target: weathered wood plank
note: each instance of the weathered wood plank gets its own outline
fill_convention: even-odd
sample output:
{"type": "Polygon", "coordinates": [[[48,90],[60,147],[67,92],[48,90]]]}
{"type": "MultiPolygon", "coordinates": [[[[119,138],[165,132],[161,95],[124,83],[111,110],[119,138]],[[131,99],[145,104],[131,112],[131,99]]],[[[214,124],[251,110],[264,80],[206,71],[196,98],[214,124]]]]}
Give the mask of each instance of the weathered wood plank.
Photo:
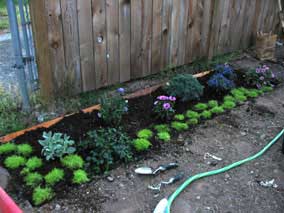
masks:
{"type": "Polygon", "coordinates": [[[119,18],[118,20],[119,14],[119,2],[116,0],[106,0],[106,8],[107,30],[107,51],[108,73],[108,84],[114,84],[120,82],[120,78],[119,61],[119,18]]]}
{"type": "Polygon", "coordinates": [[[208,50],[209,37],[210,27],[210,21],[212,18],[212,1],[203,0],[203,15],[202,20],[201,37],[201,56],[207,56],[208,54],[207,50],[208,50]]]}
{"type": "Polygon", "coordinates": [[[131,61],[131,31],[131,4],[129,0],[119,0],[119,52],[120,78],[120,82],[130,81],[131,61]]]}
{"type": "Polygon", "coordinates": [[[79,1],[81,0],[78,1],[78,17],[79,33],[80,53],[81,69],[82,83],[82,87],[83,91],[88,91],[96,89],[95,84],[95,78],[96,80],[95,72],[94,55],[94,51],[93,44],[94,46],[93,38],[93,34],[92,11],[92,1],[90,0],[79,1]]]}
{"type": "Polygon", "coordinates": [[[96,88],[98,88],[103,87],[108,85],[107,64],[107,44],[106,23],[106,9],[105,0],[92,0],[93,12],[93,34],[95,58],[96,83],[96,88]]]}
{"type": "Polygon", "coordinates": [[[193,2],[193,41],[192,48],[193,46],[194,53],[192,56],[192,60],[194,60],[200,57],[201,51],[201,33],[203,10],[203,2],[199,0],[192,0],[193,2]]]}
{"type": "Polygon", "coordinates": [[[224,1],[224,7],[220,25],[220,34],[218,42],[217,49],[218,53],[226,53],[228,50],[228,42],[227,44],[228,39],[230,36],[229,32],[230,26],[230,10],[229,5],[230,7],[230,1],[224,1]]]}

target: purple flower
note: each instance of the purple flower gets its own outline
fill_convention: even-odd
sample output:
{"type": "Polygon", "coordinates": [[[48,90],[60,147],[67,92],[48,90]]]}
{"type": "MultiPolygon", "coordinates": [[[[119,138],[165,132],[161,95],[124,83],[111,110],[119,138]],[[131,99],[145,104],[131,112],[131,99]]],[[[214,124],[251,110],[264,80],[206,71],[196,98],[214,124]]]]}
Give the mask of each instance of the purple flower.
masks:
{"type": "Polygon", "coordinates": [[[117,92],[123,94],[125,93],[125,89],[123,88],[119,88],[118,87],[117,92]]]}
{"type": "Polygon", "coordinates": [[[261,87],[261,85],[260,84],[256,84],[257,88],[260,89],[261,87]]]}
{"type": "Polygon", "coordinates": [[[256,73],[261,73],[261,68],[256,68],[256,73]]]}
{"type": "Polygon", "coordinates": [[[160,100],[168,100],[168,97],[163,95],[162,96],[158,96],[157,99],[160,100]]]}
{"type": "Polygon", "coordinates": [[[155,100],[154,105],[157,105],[158,103],[158,101],[156,101],[155,100]]]}
{"type": "Polygon", "coordinates": [[[164,102],[163,107],[165,110],[169,110],[171,107],[170,103],[165,103],[164,102]]]}
{"type": "Polygon", "coordinates": [[[275,74],[273,72],[271,75],[272,78],[275,78],[275,74]]]}
{"type": "Polygon", "coordinates": [[[102,113],[97,113],[97,115],[100,119],[102,117],[101,114],[102,113]]]}
{"type": "Polygon", "coordinates": [[[259,79],[263,81],[264,79],[264,77],[262,75],[259,79]]]}
{"type": "Polygon", "coordinates": [[[124,107],[124,112],[128,112],[128,107],[124,107]]]}
{"type": "Polygon", "coordinates": [[[172,101],[176,101],[176,97],[172,96],[169,96],[169,100],[172,101]]]}

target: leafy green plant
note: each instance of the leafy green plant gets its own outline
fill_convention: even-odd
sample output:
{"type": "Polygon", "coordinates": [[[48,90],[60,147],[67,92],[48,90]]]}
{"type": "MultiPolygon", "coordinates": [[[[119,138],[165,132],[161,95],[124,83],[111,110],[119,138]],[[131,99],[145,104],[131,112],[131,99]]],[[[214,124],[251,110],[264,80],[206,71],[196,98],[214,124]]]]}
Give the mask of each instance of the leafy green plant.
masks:
{"type": "Polygon", "coordinates": [[[224,97],[224,101],[230,101],[234,102],[235,100],[236,99],[232,96],[228,95],[224,97]]]}
{"type": "Polygon", "coordinates": [[[196,100],[200,98],[203,94],[203,87],[196,78],[189,74],[179,74],[172,78],[171,80],[167,85],[165,88],[166,91],[169,95],[178,97],[179,98],[183,101],[196,100]]]}
{"type": "Polygon", "coordinates": [[[52,160],[54,160],[56,158],[60,158],[64,155],[67,154],[71,154],[75,152],[76,150],[76,148],[72,146],[75,142],[72,140],[70,140],[70,137],[65,134],[57,133],[47,132],[49,133],[44,132],[43,135],[44,140],[40,140],[38,141],[41,146],[42,144],[42,153],[45,157],[47,161],[52,160]]]}
{"type": "Polygon", "coordinates": [[[236,95],[234,96],[235,100],[239,103],[242,103],[247,100],[247,97],[244,95],[236,95]]]}
{"type": "Polygon", "coordinates": [[[203,103],[199,103],[195,105],[194,104],[194,109],[197,111],[203,111],[207,109],[208,108],[207,104],[203,103]]]}
{"type": "Polygon", "coordinates": [[[264,86],[260,89],[264,92],[268,92],[273,91],[273,87],[271,86],[264,86]]]}
{"type": "Polygon", "coordinates": [[[43,203],[48,201],[52,199],[54,195],[54,193],[52,189],[53,188],[47,187],[43,188],[39,186],[40,187],[35,188],[33,192],[32,198],[34,205],[38,206],[39,205],[43,204],[43,203]]]}
{"type": "Polygon", "coordinates": [[[76,184],[82,184],[90,181],[89,180],[89,179],[86,172],[85,171],[80,169],[81,170],[77,170],[73,172],[73,175],[72,182],[76,184]]]}
{"type": "Polygon", "coordinates": [[[149,129],[143,129],[139,131],[138,131],[137,135],[139,139],[140,138],[148,139],[152,138],[153,134],[153,132],[149,129]]]}
{"type": "Polygon", "coordinates": [[[8,154],[12,153],[16,151],[17,147],[15,144],[10,142],[11,143],[7,143],[0,145],[0,153],[1,155],[8,154]]]}
{"type": "Polygon", "coordinates": [[[199,119],[194,118],[193,119],[189,119],[187,122],[188,125],[197,125],[199,121],[197,120],[199,119]]]}
{"type": "Polygon", "coordinates": [[[120,129],[110,128],[106,128],[104,129],[100,129],[88,132],[87,137],[84,141],[80,142],[81,152],[83,152],[87,155],[86,160],[89,167],[93,169],[98,173],[104,171],[109,170],[109,167],[116,161],[121,161],[126,162],[131,161],[133,156],[132,149],[132,139],[124,132],[120,129]]]}
{"type": "Polygon", "coordinates": [[[135,146],[136,151],[140,152],[141,151],[145,151],[149,149],[152,145],[150,141],[146,139],[140,138],[136,139],[133,142],[134,148],[135,146]]]}
{"type": "Polygon", "coordinates": [[[40,158],[36,157],[32,157],[28,159],[25,166],[26,166],[26,167],[29,171],[33,171],[34,170],[41,167],[43,164],[42,160],[40,158]]]}
{"type": "Polygon", "coordinates": [[[19,144],[21,145],[17,145],[17,152],[19,155],[28,156],[33,152],[33,149],[31,145],[27,144],[19,144]]]}
{"type": "Polygon", "coordinates": [[[158,139],[166,142],[169,141],[170,141],[171,137],[172,136],[168,133],[170,132],[159,132],[157,135],[158,139]]]}
{"type": "Polygon", "coordinates": [[[42,175],[36,172],[32,173],[28,173],[26,177],[24,179],[26,185],[33,188],[41,184],[41,183],[43,179],[42,175]]]}
{"type": "Polygon", "coordinates": [[[213,108],[218,106],[218,101],[214,100],[210,100],[208,103],[209,108],[213,108]]]}
{"type": "Polygon", "coordinates": [[[224,112],[224,110],[222,106],[218,106],[220,107],[215,107],[210,110],[213,114],[220,114],[224,112]]]}
{"type": "Polygon", "coordinates": [[[201,113],[201,117],[204,119],[211,119],[212,115],[212,112],[207,110],[206,110],[201,113]]]}
{"type": "Polygon", "coordinates": [[[179,122],[175,121],[171,123],[171,127],[177,131],[181,131],[186,130],[189,128],[187,123],[179,122]]]}
{"type": "Polygon", "coordinates": [[[72,155],[68,155],[62,158],[61,161],[62,165],[67,168],[72,170],[77,169],[79,169],[83,167],[84,165],[84,161],[81,156],[73,154],[72,155]]]}
{"type": "Polygon", "coordinates": [[[231,101],[225,101],[222,105],[223,109],[225,109],[229,110],[235,108],[233,107],[237,107],[236,106],[235,102],[231,101]]]}
{"type": "Polygon", "coordinates": [[[178,114],[174,116],[174,119],[179,121],[183,121],[185,118],[186,117],[182,114],[178,114]]]}
{"type": "Polygon", "coordinates": [[[237,88],[230,91],[230,93],[235,97],[236,96],[245,95],[245,94],[241,89],[237,88]]]}
{"type": "Polygon", "coordinates": [[[64,170],[62,169],[55,168],[53,169],[44,177],[45,181],[48,185],[52,186],[56,184],[62,180],[64,179],[64,170]]]}
{"type": "Polygon", "coordinates": [[[168,125],[166,124],[158,124],[160,125],[155,125],[154,128],[157,132],[170,132],[170,129],[168,125]]]}
{"type": "Polygon", "coordinates": [[[186,117],[192,119],[199,119],[200,117],[199,113],[196,112],[191,110],[188,110],[186,113],[186,117]]]}
{"type": "Polygon", "coordinates": [[[155,102],[154,103],[153,111],[157,116],[159,118],[163,120],[170,120],[174,114],[175,112],[175,105],[176,97],[172,96],[167,96],[163,95],[157,97],[155,102]]]}
{"type": "Polygon", "coordinates": [[[4,164],[7,168],[12,169],[16,169],[20,167],[25,165],[26,159],[24,157],[15,155],[14,155],[7,157],[4,162],[4,164]]]}
{"type": "Polygon", "coordinates": [[[253,90],[250,90],[246,93],[247,97],[254,98],[258,97],[259,95],[257,91],[253,90]]]}

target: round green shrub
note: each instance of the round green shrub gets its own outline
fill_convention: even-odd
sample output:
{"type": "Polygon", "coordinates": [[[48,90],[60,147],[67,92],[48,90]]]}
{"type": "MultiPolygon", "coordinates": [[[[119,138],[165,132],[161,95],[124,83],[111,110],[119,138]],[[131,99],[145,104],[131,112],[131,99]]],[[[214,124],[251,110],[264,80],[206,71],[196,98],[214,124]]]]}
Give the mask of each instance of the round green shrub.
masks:
{"type": "Polygon", "coordinates": [[[43,204],[43,203],[48,201],[52,199],[54,195],[54,193],[52,189],[53,188],[48,187],[42,188],[40,186],[36,188],[35,188],[33,192],[32,198],[34,205],[38,206],[39,205],[43,204]]]}
{"type": "Polygon", "coordinates": [[[157,135],[159,140],[166,141],[164,142],[170,141],[171,137],[171,135],[167,132],[159,132],[157,135]]]}
{"type": "Polygon", "coordinates": [[[41,184],[41,183],[43,179],[42,175],[36,172],[32,173],[28,173],[26,177],[24,179],[26,185],[33,188],[41,184]]]}
{"type": "Polygon", "coordinates": [[[235,102],[231,101],[225,101],[222,106],[224,110],[225,109],[229,110],[235,108],[233,107],[237,107],[236,106],[235,102]]]}
{"type": "Polygon", "coordinates": [[[215,107],[210,110],[213,114],[220,114],[224,112],[224,110],[222,106],[218,106],[220,107],[215,107]]]}
{"type": "Polygon", "coordinates": [[[143,151],[148,150],[150,146],[152,146],[151,142],[149,140],[142,138],[137,138],[139,139],[135,139],[133,143],[136,150],[139,151],[143,151]]]}
{"type": "Polygon", "coordinates": [[[208,106],[211,108],[217,107],[218,105],[218,101],[215,100],[211,100],[208,102],[208,106]]]}
{"type": "Polygon", "coordinates": [[[53,169],[44,177],[45,181],[47,184],[52,186],[64,179],[64,170],[62,169],[55,168],[53,169]]]}
{"type": "Polygon", "coordinates": [[[234,96],[235,100],[239,103],[242,103],[247,100],[247,97],[244,95],[236,95],[234,96]]]}
{"type": "Polygon", "coordinates": [[[245,93],[241,90],[238,88],[231,90],[231,94],[234,96],[239,95],[245,95],[245,93]]]}
{"type": "Polygon", "coordinates": [[[170,132],[170,129],[168,125],[166,124],[158,124],[160,125],[155,125],[154,128],[157,132],[170,132]]]}
{"type": "Polygon", "coordinates": [[[235,100],[236,99],[232,96],[228,95],[224,97],[224,101],[229,101],[234,102],[235,100]]]}
{"type": "Polygon", "coordinates": [[[186,130],[189,128],[187,123],[179,122],[175,121],[171,123],[171,127],[177,131],[181,131],[186,130]]]}
{"type": "Polygon", "coordinates": [[[174,119],[179,121],[183,121],[185,118],[186,117],[182,114],[178,114],[174,116],[174,119]]]}
{"type": "Polygon", "coordinates": [[[201,118],[206,119],[211,119],[212,115],[212,112],[211,112],[207,110],[203,111],[201,114],[201,118]]]}
{"type": "Polygon", "coordinates": [[[273,91],[273,87],[269,86],[263,86],[261,89],[264,93],[267,92],[273,91]]]}
{"type": "Polygon", "coordinates": [[[207,104],[203,103],[199,103],[195,105],[194,108],[196,111],[203,111],[207,109],[208,108],[207,104]]]}
{"type": "Polygon", "coordinates": [[[26,166],[26,168],[30,171],[32,171],[36,169],[41,167],[43,164],[42,159],[41,159],[37,157],[32,157],[28,159],[25,166],[26,166]]]}
{"type": "Polygon", "coordinates": [[[196,112],[191,110],[188,110],[186,113],[186,117],[192,119],[199,119],[200,117],[199,113],[196,112]]]}
{"type": "Polygon", "coordinates": [[[199,121],[197,120],[199,119],[194,118],[193,119],[189,119],[187,122],[188,125],[197,125],[199,121]]]}
{"type": "Polygon", "coordinates": [[[249,90],[247,93],[247,97],[254,98],[258,97],[259,95],[257,91],[253,90],[249,90]]]}
{"type": "Polygon", "coordinates": [[[179,74],[172,78],[171,80],[167,86],[165,88],[167,94],[180,98],[182,101],[197,100],[203,95],[203,88],[204,88],[199,82],[199,81],[190,74],[179,74]]]}
{"type": "Polygon", "coordinates": [[[22,145],[18,145],[17,148],[17,152],[19,155],[28,156],[33,152],[33,149],[31,145],[27,144],[20,144],[22,145]]]}
{"type": "Polygon", "coordinates": [[[10,142],[11,143],[7,143],[0,145],[0,155],[8,154],[12,153],[16,151],[17,147],[15,144],[10,142]]]}
{"type": "Polygon", "coordinates": [[[24,157],[15,155],[13,155],[8,157],[7,157],[4,162],[4,165],[9,169],[16,169],[20,167],[25,165],[26,159],[24,157]]]}
{"type": "Polygon", "coordinates": [[[153,132],[151,130],[147,129],[143,129],[141,130],[137,133],[137,137],[140,138],[149,139],[153,136],[153,132]]]}
{"type": "Polygon", "coordinates": [[[86,172],[83,170],[77,170],[73,172],[73,177],[72,182],[76,184],[81,184],[85,183],[89,181],[89,179],[86,172]]]}
{"type": "Polygon", "coordinates": [[[61,159],[61,162],[63,166],[67,168],[72,170],[77,169],[79,169],[83,167],[84,165],[84,161],[81,156],[74,154],[70,155],[68,155],[61,159]]]}

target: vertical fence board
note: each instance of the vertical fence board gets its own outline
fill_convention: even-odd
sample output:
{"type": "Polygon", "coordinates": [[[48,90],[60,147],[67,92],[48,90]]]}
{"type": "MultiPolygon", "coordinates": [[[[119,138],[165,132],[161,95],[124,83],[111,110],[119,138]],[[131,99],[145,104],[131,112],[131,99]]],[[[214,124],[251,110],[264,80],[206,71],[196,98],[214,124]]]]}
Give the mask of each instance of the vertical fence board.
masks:
{"type": "Polygon", "coordinates": [[[96,80],[95,71],[94,59],[93,36],[92,11],[92,4],[91,0],[86,0],[82,1],[78,0],[78,18],[80,46],[80,51],[81,69],[82,83],[82,87],[83,91],[88,91],[96,89],[95,84],[95,78],[96,80]]]}
{"type": "Polygon", "coordinates": [[[192,60],[196,60],[195,59],[200,57],[201,51],[201,30],[203,11],[203,2],[199,0],[193,0],[193,45],[192,45],[194,52],[194,54],[192,54],[192,60]]]}
{"type": "Polygon", "coordinates": [[[130,80],[131,60],[131,26],[130,28],[131,20],[131,8],[130,1],[126,0],[119,0],[119,52],[120,78],[120,82],[124,82],[130,80]]]}
{"type": "Polygon", "coordinates": [[[217,51],[219,52],[226,53],[228,50],[228,43],[227,43],[229,35],[230,20],[229,18],[231,13],[230,12],[230,7],[229,9],[230,3],[230,1],[225,1],[224,4],[224,9],[221,20],[220,27],[220,34],[218,42],[217,51]]]}
{"type": "Polygon", "coordinates": [[[94,43],[95,60],[96,82],[96,88],[98,88],[103,87],[108,85],[107,78],[107,57],[106,59],[107,52],[107,48],[106,19],[106,15],[105,0],[93,0],[92,7],[93,5],[93,33],[94,39],[93,37],[94,43]]]}
{"type": "Polygon", "coordinates": [[[106,0],[106,4],[107,30],[107,51],[108,73],[108,84],[114,84],[120,82],[120,73],[119,66],[117,66],[119,63],[119,21],[118,17],[119,11],[119,2],[116,0],[106,0]]]}

